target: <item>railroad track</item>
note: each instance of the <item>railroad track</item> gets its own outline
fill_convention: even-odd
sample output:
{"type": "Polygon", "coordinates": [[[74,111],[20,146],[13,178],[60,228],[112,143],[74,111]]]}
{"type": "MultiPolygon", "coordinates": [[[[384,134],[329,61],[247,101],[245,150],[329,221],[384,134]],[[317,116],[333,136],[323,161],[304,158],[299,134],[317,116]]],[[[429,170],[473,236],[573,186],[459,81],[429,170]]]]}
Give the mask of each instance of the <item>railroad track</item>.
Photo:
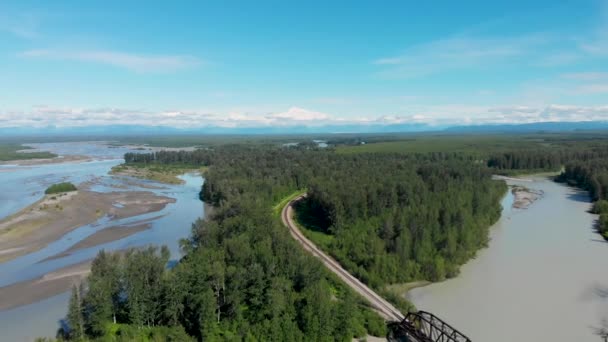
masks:
{"type": "Polygon", "coordinates": [[[293,220],[293,204],[305,197],[307,195],[302,195],[290,201],[282,210],[281,217],[284,225],[288,227],[292,236],[308,251],[314,256],[319,258],[328,269],[334,273],[350,287],[366,299],[374,309],[375,309],[388,321],[394,321],[398,322],[402,321],[405,317],[402,313],[391,304],[359,280],[344,269],[339,263],[319,249],[316,245],[306,238],[301,232],[293,220]]]}

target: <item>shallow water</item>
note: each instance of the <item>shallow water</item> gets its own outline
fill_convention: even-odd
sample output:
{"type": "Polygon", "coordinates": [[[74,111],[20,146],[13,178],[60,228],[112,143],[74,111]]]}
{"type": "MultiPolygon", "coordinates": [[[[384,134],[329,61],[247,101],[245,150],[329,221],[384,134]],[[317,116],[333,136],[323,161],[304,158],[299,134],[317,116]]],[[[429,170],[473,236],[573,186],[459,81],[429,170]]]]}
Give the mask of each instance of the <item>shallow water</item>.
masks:
{"type": "Polygon", "coordinates": [[[112,167],[121,163],[120,156],[114,159],[108,160],[97,160],[89,162],[83,162],[51,164],[32,166],[4,166],[0,175],[0,219],[12,214],[37,201],[43,197],[45,189],[49,186],[56,183],[68,181],[77,184],[99,177],[106,175],[112,167]]]}
{"type": "Polygon", "coordinates": [[[464,265],[459,276],[450,280],[410,291],[409,296],[418,309],[433,312],[475,341],[602,341],[594,332],[594,328],[601,326],[602,319],[608,318],[608,303],[599,294],[604,287],[608,288],[608,273],[602,268],[608,257],[608,245],[592,229],[596,216],[588,213],[590,206],[588,197],[585,193],[545,179],[538,178],[520,185],[544,191],[544,197],[531,205],[527,210],[510,209],[512,196],[508,196],[503,203],[505,207],[502,218],[491,230],[491,241],[488,248],[479,252],[477,258],[464,265]]]}
{"type": "MultiPolygon", "coordinates": [[[[91,162],[41,165],[24,167],[4,166],[0,172],[0,218],[10,215],[42,198],[44,190],[48,185],[61,181],[70,181],[76,184],[92,180],[96,181],[90,190],[99,192],[112,191],[149,191],[176,199],[175,203],[168,204],[163,210],[120,220],[109,221],[105,216],[94,223],[77,228],[40,250],[0,264],[0,287],[35,278],[49,272],[93,258],[100,249],[116,250],[152,244],[169,246],[172,260],[180,259],[181,254],[179,248],[179,239],[189,237],[191,225],[197,218],[204,216],[204,207],[198,196],[203,180],[200,174],[186,174],[179,177],[186,182],[181,185],[169,185],[135,179],[128,177],[112,177],[107,174],[112,166],[122,163],[122,154],[130,150],[119,148],[109,148],[105,145],[94,143],[59,143],[55,144],[36,144],[37,148],[54,152],[63,155],[75,154],[92,156],[95,160],[91,162]],[[152,221],[150,228],[119,240],[80,250],[62,258],[44,261],[49,257],[62,252],[83,239],[104,228],[121,224],[127,224],[159,216],[163,216],[152,221]]],[[[0,341],[29,341],[38,336],[54,336],[59,320],[65,315],[69,295],[65,293],[42,301],[10,310],[0,311],[0,341]]]]}

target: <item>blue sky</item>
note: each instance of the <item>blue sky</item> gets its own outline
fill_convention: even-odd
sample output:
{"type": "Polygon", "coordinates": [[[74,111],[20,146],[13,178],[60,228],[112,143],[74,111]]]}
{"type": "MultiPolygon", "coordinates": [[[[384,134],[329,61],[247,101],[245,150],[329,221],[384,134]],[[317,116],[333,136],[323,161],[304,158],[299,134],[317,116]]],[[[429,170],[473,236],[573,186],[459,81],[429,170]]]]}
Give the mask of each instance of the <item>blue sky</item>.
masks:
{"type": "Polygon", "coordinates": [[[608,0],[596,1],[463,1],[426,2],[390,1],[216,1],[177,1],[171,2],[129,1],[5,1],[0,4],[0,127],[57,125],[66,126],[131,124],[185,127],[221,126],[226,127],[361,124],[426,123],[431,125],[553,121],[608,120],[608,0]]]}

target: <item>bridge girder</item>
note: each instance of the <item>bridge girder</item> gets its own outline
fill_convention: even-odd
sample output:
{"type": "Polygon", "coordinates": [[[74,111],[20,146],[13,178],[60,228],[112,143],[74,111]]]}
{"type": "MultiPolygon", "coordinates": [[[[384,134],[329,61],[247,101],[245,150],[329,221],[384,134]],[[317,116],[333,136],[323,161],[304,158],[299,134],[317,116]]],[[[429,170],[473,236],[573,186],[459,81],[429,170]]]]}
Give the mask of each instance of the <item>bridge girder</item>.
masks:
{"type": "Polygon", "coordinates": [[[408,313],[404,319],[400,322],[394,322],[389,325],[389,333],[388,340],[393,341],[418,342],[472,342],[469,338],[436,316],[431,313],[422,311],[408,313]]]}

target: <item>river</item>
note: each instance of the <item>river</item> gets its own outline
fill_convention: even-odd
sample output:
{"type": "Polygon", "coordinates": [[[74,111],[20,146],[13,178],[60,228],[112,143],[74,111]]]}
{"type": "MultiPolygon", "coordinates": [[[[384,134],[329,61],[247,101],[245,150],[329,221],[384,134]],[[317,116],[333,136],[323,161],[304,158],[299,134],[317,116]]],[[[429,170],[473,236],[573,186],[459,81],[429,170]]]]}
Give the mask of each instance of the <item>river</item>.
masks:
{"type": "MultiPolygon", "coordinates": [[[[161,217],[153,221],[150,228],[118,240],[83,249],[64,257],[48,260],[47,258],[63,251],[94,233],[111,225],[102,218],[94,224],[83,226],[68,233],[40,250],[30,253],[0,264],[0,287],[41,276],[49,272],[93,258],[100,249],[117,250],[148,245],[167,245],[171,252],[171,259],[176,260],[180,258],[179,239],[190,236],[191,224],[198,218],[204,216],[204,206],[197,196],[204,179],[198,173],[186,174],[179,177],[185,182],[180,185],[168,185],[125,177],[117,177],[108,175],[110,168],[123,162],[122,155],[133,150],[113,147],[102,143],[66,143],[38,144],[33,147],[63,155],[85,155],[93,159],[89,161],[26,166],[3,165],[0,171],[0,218],[10,215],[42,198],[44,190],[48,185],[60,181],[70,181],[76,184],[91,181],[95,182],[91,190],[100,192],[109,191],[149,191],[177,200],[160,211],[115,221],[110,224],[126,224],[144,219],[161,217]]],[[[35,303],[0,312],[0,341],[31,341],[40,336],[54,336],[59,326],[59,321],[65,316],[69,294],[66,292],[35,303]]]]}
{"type": "Polygon", "coordinates": [[[603,260],[608,260],[608,244],[592,230],[596,216],[588,213],[590,202],[586,193],[541,177],[534,177],[532,182],[508,182],[544,191],[544,196],[526,209],[512,209],[513,196],[509,193],[503,201],[503,213],[500,220],[491,228],[489,248],[481,250],[475,258],[462,267],[460,275],[450,280],[411,290],[407,297],[420,309],[431,312],[443,319],[476,342],[529,341],[602,341],[595,333],[595,329],[601,327],[603,320],[608,320],[608,303],[605,299],[608,287],[608,273],[603,268],[603,260]]]}

